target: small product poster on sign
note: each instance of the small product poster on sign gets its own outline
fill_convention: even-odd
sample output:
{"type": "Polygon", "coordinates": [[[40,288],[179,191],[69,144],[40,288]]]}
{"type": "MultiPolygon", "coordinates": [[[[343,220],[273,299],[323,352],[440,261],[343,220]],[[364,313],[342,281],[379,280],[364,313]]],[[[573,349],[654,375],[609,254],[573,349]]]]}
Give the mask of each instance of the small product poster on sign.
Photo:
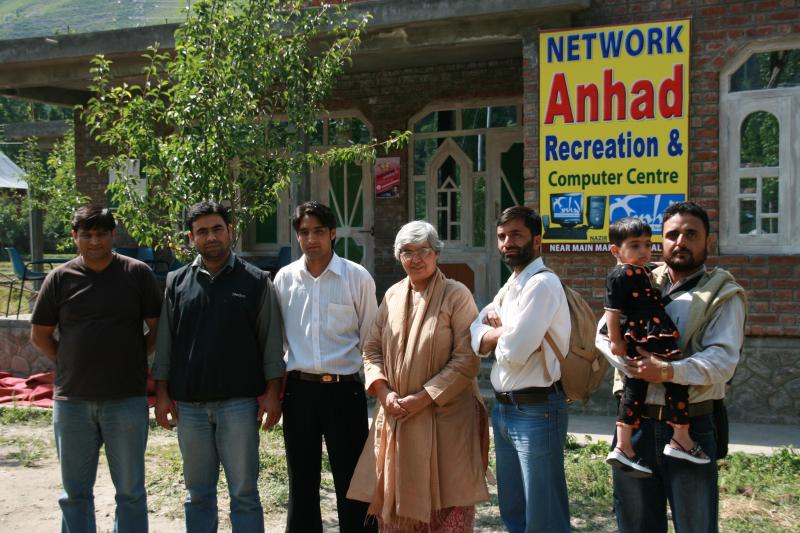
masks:
{"type": "Polygon", "coordinates": [[[385,158],[376,158],[374,165],[374,169],[376,193],[376,198],[395,198],[399,197],[400,187],[400,157],[387,157],[385,158]]]}
{"type": "Polygon", "coordinates": [[[688,190],[690,20],[585,28],[541,33],[540,40],[540,192],[544,252],[600,252],[608,249],[608,225],[621,218],[631,216],[640,218],[652,227],[654,243],[661,243],[662,212],[670,205],[686,199],[688,190]]]}

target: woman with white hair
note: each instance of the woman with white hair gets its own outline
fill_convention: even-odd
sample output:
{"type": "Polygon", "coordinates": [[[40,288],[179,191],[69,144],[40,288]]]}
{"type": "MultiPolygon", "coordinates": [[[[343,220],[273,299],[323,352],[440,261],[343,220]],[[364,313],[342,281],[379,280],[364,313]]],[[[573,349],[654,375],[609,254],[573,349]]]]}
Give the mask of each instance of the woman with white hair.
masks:
{"type": "Polygon", "coordinates": [[[364,347],[364,363],[367,391],[378,398],[373,425],[351,482],[348,498],[370,502],[369,513],[377,517],[381,532],[415,531],[468,532],[473,530],[475,504],[488,499],[485,477],[488,448],[488,426],[476,379],[481,363],[470,347],[469,326],[478,314],[471,292],[461,283],[446,278],[436,265],[443,245],[434,227],[425,221],[414,221],[403,226],[395,238],[394,253],[408,276],[386,292],[375,321],[364,347]]]}

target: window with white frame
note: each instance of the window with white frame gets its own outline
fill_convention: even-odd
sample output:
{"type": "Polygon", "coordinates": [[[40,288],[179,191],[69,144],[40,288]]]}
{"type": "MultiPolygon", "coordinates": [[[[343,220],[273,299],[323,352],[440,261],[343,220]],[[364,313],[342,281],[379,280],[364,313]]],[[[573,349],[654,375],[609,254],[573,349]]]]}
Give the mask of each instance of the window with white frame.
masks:
{"type": "Polygon", "coordinates": [[[521,117],[521,106],[516,104],[482,105],[462,104],[427,112],[411,123],[414,132],[411,144],[410,166],[412,170],[410,215],[416,220],[430,220],[436,225],[440,238],[449,243],[467,247],[482,247],[486,245],[487,144],[489,136],[496,132],[519,126],[521,117]],[[453,154],[463,155],[464,161],[457,160],[453,154]]]}
{"type": "Polygon", "coordinates": [[[800,178],[797,174],[800,169],[800,38],[792,42],[773,42],[752,45],[735,59],[722,73],[720,111],[720,250],[724,253],[751,253],[792,254],[800,252],[800,193],[800,178]]]}

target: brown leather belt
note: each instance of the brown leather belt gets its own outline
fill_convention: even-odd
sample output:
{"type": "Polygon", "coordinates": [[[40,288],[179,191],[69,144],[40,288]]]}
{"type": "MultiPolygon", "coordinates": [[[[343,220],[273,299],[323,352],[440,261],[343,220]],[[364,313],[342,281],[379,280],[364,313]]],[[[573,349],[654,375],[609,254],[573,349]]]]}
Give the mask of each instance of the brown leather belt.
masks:
{"type": "Polygon", "coordinates": [[[559,382],[557,382],[547,387],[530,387],[516,391],[502,392],[494,391],[495,398],[499,403],[508,405],[525,404],[534,404],[547,402],[549,394],[562,390],[559,382]]]}
{"type": "Polygon", "coordinates": [[[357,373],[347,375],[327,374],[314,374],[295,370],[288,373],[288,378],[320,383],[330,383],[345,382],[360,381],[359,374],[357,373]]]}
{"type": "MultiPolygon", "coordinates": [[[[654,420],[663,421],[667,420],[668,414],[666,406],[646,404],[643,411],[642,416],[654,420]]],[[[689,404],[689,418],[694,417],[712,414],[714,409],[714,400],[708,400],[699,403],[689,404]]]]}

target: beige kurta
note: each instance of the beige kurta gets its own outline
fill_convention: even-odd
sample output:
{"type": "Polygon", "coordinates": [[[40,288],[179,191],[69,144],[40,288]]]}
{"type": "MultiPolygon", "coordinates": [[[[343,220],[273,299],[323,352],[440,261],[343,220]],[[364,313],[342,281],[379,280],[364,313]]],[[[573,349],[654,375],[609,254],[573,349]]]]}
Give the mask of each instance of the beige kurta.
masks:
{"type": "Polygon", "coordinates": [[[468,506],[488,499],[485,477],[488,436],[486,412],[481,401],[476,378],[481,363],[470,347],[469,326],[478,314],[471,294],[466,287],[437,271],[419,302],[406,335],[410,293],[408,279],[402,280],[387,291],[363,351],[367,388],[382,378],[402,397],[425,389],[435,402],[415,415],[399,420],[385,414],[381,404],[377,405],[371,430],[353,477],[348,494],[348,498],[370,502],[370,513],[379,516],[387,523],[428,522],[431,511],[454,506],[468,506]]]}

